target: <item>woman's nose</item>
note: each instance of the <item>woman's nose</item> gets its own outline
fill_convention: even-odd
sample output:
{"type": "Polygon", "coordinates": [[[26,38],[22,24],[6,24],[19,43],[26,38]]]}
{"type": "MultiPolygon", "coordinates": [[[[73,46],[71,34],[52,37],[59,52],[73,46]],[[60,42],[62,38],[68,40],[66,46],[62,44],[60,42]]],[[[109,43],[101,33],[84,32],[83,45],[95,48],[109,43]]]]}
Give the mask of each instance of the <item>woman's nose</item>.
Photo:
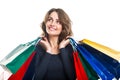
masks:
{"type": "Polygon", "coordinates": [[[56,23],[57,22],[53,21],[52,20],[51,25],[55,25],[56,23]]]}

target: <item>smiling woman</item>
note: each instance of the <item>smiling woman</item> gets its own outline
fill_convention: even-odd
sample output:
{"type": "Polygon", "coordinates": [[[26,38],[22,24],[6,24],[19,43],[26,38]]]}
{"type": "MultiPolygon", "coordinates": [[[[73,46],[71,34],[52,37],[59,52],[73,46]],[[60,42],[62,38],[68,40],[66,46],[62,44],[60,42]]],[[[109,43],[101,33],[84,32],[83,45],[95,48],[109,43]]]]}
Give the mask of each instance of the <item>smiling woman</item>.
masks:
{"type": "MultiPolygon", "coordinates": [[[[57,32],[57,37],[59,34],[60,38],[59,36],[60,40],[59,38],[60,41],[65,38],[67,37],[65,36],[71,36],[73,34],[71,28],[71,21],[68,15],[61,9],[54,9],[54,8],[50,10],[46,15],[43,22],[42,22],[41,26],[44,33],[43,32],[43,36],[44,36],[48,37],[49,29],[52,30],[57,31],[59,30],[53,30],[58,28],[59,29],[60,29],[58,33],[57,32]],[[57,28],[56,26],[57,24],[57,28]]],[[[55,35],[55,32],[52,33],[55,35]]]]}
{"type": "MultiPolygon", "coordinates": [[[[9,53],[17,46],[22,43],[22,44],[32,40],[34,39],[43,31],[45,35],[42,35],[43,39],[38,46],[36,52],[39,48],[40,45],[42,47],[44,52],[49,52],[49,55],[55,56],[60,55],[61,55],[60,50],[58,49],[60,46],[60,42],[62,41],[61,37],[64,38],[69,34],[70,34],[71,37],[71,33],[68,33],[69,32],[71,28],[67,27],[67,25],[71,26],[71,21],[66,17],[69,15],[62,15],[61,12],[53,11],[56,15],[57,12],[57,17],[56,19],[53,17],[51,12],[47,13],[45,16],[44,20],[42,20],[46,11],[54,7],[58,7],[63,9],[68,13],[69,13],[70,18],[73,22],[72,31],[73,29],[74,34],[74,38],[79,41],[85,38],[99,43],[119,51],[120,49],[119,44],[120,46],[120,40],[119,36],[120,32],[119,30],[120,24],[120,10],[119,12],[120,4],[120,0],[78,0],[70,1],[60,0],[58,3],[58,0],[54,0],[50,1],[46,0],[18,0],[0,0],[0,38],[0,59],[2,59],[9,53]],[[60,36],[61,36],[58,42],[59,46],[57,45],[53,46],[52,42],[57,43],[55,39],[49,39],[47,32],[49,32],[49,33],[51,37],[59,35],[58,28],[58,27],[59,26],[55,27],[56,23],[58,25],[62,25],[62,31],[60,36]],[[49,45],[45,43],[49,41],[50,46],[52,46],[52,50],[49,47],[48,51],[46,45],[49,46],[49,45]],[[40,31],[39,26],[40,21],[41,23],[42,21],[41,27],[44,26],[42,31],[40,31]],[[52,23],[47,26],[46,26],[48,22],[52,23]],[[67,23],[66,19],[67,20],[69,21],[67,23]],[[68,29],[63,29],[63,28],[67,28],[68,29]],[[47,30],[45,32],[43,30],[45,30],[47,30]]],[[[43,61],[44,57],[43,59],[42,57],[40,61],[43,61]]],[[[35,72],[37,73],[39,77],[39,73],[35,72]]],[[[60,47],[64,47],[63,45],[60,47]]],[[[2,71],[1,68],[0,71],[2,71]]]]}
{"type": "Polygon", "coordinates": [[[73,57],[72,55],[73,51],[72,47],[68,38],[72,35],[71,25],[71,21],[69,17],[66,12],[62,9],[58,8],[51,8],[47,13],[44,19],[44,20],[41,25],[43,32],[42,41],[41,39],[36,48],[36,54],[31,63],[23,79],[24,80],[58,80],[74,80],[76,79],[74,67],[73,61],[73,57]],[[30,72],[30,69],[34,69],[34,72],[30,72]],[[29,75],[33,74],[32,75],[32,76],[29,75]]]}

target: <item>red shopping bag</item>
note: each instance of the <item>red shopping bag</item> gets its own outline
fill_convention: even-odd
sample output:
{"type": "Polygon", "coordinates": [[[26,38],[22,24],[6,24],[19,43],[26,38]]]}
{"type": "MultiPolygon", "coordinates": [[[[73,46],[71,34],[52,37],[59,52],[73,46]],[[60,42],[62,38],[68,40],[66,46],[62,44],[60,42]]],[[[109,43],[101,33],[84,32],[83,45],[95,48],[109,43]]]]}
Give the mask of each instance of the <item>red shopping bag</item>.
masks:
{"type": "Polygon", "coordinates": [[[85,71],[81,61],[80,60],[79,55],[78,57],[78,52],[76,51],[73,53],[74,63],[76,74],[77,80],[88,80],[88,77],[85,71]]]}

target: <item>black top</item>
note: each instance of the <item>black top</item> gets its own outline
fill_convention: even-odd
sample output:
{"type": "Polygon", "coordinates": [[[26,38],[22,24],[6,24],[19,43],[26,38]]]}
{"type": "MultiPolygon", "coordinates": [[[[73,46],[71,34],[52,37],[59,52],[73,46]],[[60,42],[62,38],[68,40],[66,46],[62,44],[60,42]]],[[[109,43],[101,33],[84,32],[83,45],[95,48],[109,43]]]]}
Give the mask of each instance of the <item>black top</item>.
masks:
{"type": "Polygon", "coordinates": [[[47,54],[51,56],[50,60],[49,61],[47,69],[44,80],[68,80],[66,75],[65,72],[61,59],[60,55],[53,55],[47,54]]]}
{"type": "Polygon", "coordinates": [[[75,80],[75,73],[73,61],[73,55],[72,57],[73,50],[71,45],[70,44],[68,45],[64,48],[62,48],[60,49],[60,53],[58,54],[57,55],[48,53],[39,45],[36,46],[36,50],[35,51],[36,53],[24,77],[23,80],[75,80]]]}

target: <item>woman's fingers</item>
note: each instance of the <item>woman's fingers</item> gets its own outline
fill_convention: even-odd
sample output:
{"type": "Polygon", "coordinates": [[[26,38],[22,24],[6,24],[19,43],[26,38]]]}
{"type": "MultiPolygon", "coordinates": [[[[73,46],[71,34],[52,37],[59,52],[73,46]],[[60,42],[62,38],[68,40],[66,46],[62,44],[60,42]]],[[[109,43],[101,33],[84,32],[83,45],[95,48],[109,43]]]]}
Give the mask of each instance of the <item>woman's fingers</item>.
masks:
{"type": "Polygon", "coordinates": [[[64,48],[70,43],[69,39],[65,39],[62,41],[61,42],[59,46],[59,48],[64,48]]]}

